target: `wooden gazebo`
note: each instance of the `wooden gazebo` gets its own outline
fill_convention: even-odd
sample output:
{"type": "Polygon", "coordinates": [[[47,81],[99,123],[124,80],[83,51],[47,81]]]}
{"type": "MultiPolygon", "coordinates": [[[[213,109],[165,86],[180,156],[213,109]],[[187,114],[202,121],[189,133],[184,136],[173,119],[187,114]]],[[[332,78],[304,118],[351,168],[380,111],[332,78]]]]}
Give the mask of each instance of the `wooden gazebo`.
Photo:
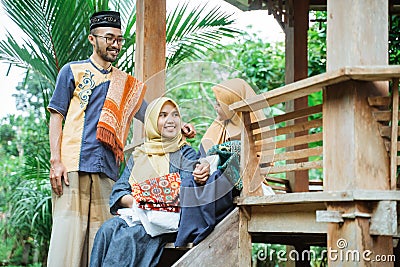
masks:
{"type": "MultiPolygon", "coordinates": [[[[388,18],[390,12],[397,12],[400,1],[378,0],[226,0],[243,10],[266,9],[276,18],[286,34],[286,85],[234,104],[230,108],[243,114],[245,126],[243,130],[241,164],[243,175],[244,189],[237,202],[238,208],[219,224],[212,234],[205,240],[185,253],[173,266],[251,266],[251,242],[260,242],[287,244],[300,253],[309,250],[310,245],[326,246],[329,252],[344,255],[344,259],[327,255],[329,266],[394,266],[398,233],[397,203],[400,199],[400,193],[397,189],[398,150],[398,121],[399,111],[398,80],[400,76],[400,66],[388,66],[388,18]],[[307,78],[307,44],[308,14],[310,9],[327,9],[327,73],[307,78]],[[286,113],[257,123],[248,123],[249,112],[285,102],[287,108],[286,113]],[[310,192],[309,169],[319,169],[323,171],[323,185],[318,192],[310,192]],[[276,188],[277,194],[272,196],[262,196],[259,185],[264,179],[276,188]],[[308,107],[308,95],[319,91],[323,92],[323,104],[308,107]],[[283,127],[273,128],[276,122],[286,122],[283,127]],[[284,179],[274,177],[275,172],[284,174],[284,179]],[[275,153],[276,148],[286,148],[280,154],[275,153]],[[320,114],[319,119],[311,120],[313,114],[320,114]],[[253,134],[259,128],[263,129],[261,133],[253,134]],[[310,147],[310,143],[320,144],[310,147]],[[276,142],[277,135],[282,137],[276,142]]],[[[154,74],[164,70],[165,64],[165,24],[166,0],[137,0],[137,20],[136,77],[145,81],[154,74]]],[[[165,82],[162,75],[150,85],[146,96],[149,101],[162,93],[153,88],[162,88],[165,82]]],[[[308,259],[299,259],[294,264],[298,266],[309,266],[308,259]]]]}

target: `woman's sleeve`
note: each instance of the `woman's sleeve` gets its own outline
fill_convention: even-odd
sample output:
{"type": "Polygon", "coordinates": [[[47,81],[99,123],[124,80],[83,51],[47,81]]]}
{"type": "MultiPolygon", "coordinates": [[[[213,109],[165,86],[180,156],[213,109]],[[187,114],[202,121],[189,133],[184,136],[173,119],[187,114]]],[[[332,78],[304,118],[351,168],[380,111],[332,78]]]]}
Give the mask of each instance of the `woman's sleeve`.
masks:
{"type": "Polygon", "coordinates": [[[183,147],[182,147],[179,154],[174,153],[173,152],[174,156],[179,155],[180,157],[179,162],[180,164],[175,166],[171,166],[171,172],[175,172],[177,171],[180,173],[181,179],[189,179],[187,178],[193,179],[192,173],[197,162],[199,158],[198,153],[191,147],[187,145],[183,147]],[[172,168],[176,168],[176,166],[179,166],[179,170],[173,171],[172,168]]]}
{"type": "Polygon", "coordinates": [[[198,155],[199,159],[201,157],[205,157],[207,153],[207,150],[206,152],[202,144],[200,143],[198,155]]]}
{"type": "Polygon", "coordinates": [[[125,195],[129,195],[132,191],[131,186],[129,183],[129,178],[134,164],[132,156],[128,161],[121,176],[118,181],[114,184],[110,198],[109,205],[110,203],[110,212],[113,214],[117,214],[117,210],[121,208],[124,208],[119,205],[119,200],[125,195]]]}
{"type": "Polygon", "coordinates": [[[139,109],[135,114],[134,117],[138,120],[139,120],[143,123],[144,121],[145,113],[148,105],[146,101],[143,99],[142,103],[139,109]]]}

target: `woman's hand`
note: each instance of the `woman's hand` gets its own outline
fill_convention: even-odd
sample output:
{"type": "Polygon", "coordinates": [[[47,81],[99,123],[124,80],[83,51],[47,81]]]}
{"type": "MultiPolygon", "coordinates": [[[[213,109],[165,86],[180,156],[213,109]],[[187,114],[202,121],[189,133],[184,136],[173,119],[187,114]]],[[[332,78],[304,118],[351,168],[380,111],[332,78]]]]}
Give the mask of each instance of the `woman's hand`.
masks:
{"type": "Polygon", "coordinates": [[[189,123],[183,123],[183,125],[181,129],[183,135],[187,138],[194,138],[196,134],[196,131],[193,125],[189,123]]]}
{"type": "Polygon", "coordinates": [[[126,195],[125,195],[120,198],[119,203],[120,206],[126,208],[132,208],[134,201],[134,197],[130,194],[126,195]]]}
{"type": "Polygon", "coordinates": [[[192,174],[193,174],[195,182],[201,185],[204,185],[208,179],[210,174],[210,164],[205,160],[197,164],[195,169],[192,174]]]}

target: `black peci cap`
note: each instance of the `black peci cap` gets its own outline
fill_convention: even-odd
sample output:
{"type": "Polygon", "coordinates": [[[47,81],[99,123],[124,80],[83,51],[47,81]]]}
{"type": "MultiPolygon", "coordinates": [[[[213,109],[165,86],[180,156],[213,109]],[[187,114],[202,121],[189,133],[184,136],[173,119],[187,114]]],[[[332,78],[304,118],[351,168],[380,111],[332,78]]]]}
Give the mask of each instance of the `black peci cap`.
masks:
{"type": "Polygon", "coordinates": [[[121,29],[121,26],[120,13],[115,11],[101,11],[93,14],[90,19],[90,30],[100,27],[111,27],[121,29]]]}

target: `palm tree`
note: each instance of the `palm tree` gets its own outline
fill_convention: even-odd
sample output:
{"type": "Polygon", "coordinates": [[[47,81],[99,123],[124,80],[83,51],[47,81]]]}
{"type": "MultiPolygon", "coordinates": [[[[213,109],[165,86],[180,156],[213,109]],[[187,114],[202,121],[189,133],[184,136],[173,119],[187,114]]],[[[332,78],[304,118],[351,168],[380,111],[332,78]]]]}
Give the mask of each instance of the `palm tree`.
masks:
{"type": "MultiPolygon", "coordinates": [[[[89,25],[89,17],[94,11],[112,9],[121,11],[122,22],[126,27],[124,37],[128,40],[120,54],[121,61],[119,65],[120,69],[132,74],[134,67],[135,24],[136,20],[134,0],[4,0],[0,0],[7,14],[25,34],[22,43],[17,42],[21,38],[9,32],[6,40],[0,41],[0,61],[5,61],[17,66],[22,67],[46,80],[43,84],[42,95],[45,108],[48,103],[48,98],[51,93],[47,84],[54,86],[57,75],[62,66],[68,62],[88,58],[92,52],[92,48],[87,40],[89,25]]],[[[13,196],[8,200],[10,213],[17,215],[8,217],[9,227],[13,229],[17,242],[25,242],[27,238],[33,238],[37,251],[46,252],[51,225],[49,220],[51,212],[50,188],[47,181],[49,168],[49,160],[47,134],[42,137],[45,145],[38,147],[38,154],[25,156],[23,171],[19,172],[21,183],[13,191],[13,196]]],[[[167,16],[167,67],[171,67],[185,60],[197,59],[209,49],[216,49],[220,46],[219,42],[222,37],[233,37],[240,33],[231,26],[234,21],[229,14],[225,14],[218,8],[214,8],[207,12],[205,4],[189,11],[188,4],[184,3],[178,7],[167,16]]],[[[45,253],[43,253],[37,262],[45,262],[45,253]]]]}

